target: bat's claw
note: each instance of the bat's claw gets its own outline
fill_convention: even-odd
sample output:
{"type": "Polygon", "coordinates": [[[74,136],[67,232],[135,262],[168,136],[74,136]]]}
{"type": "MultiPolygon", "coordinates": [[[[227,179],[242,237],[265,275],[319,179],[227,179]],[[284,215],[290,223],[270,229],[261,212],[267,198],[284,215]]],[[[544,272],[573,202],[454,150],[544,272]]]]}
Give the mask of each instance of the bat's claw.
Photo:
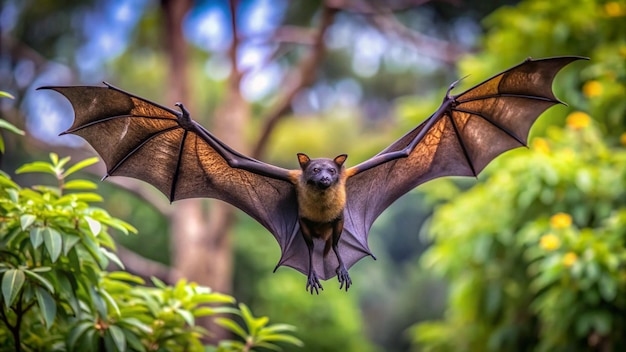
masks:
{"type": "Polygon", "coordinates": [[[450,94],[453,89],[463,80],[467,78],[470,75],[467,75],[455,81],[451,84],[450,85],[446,93],[446,95],[445,99],[450,99],[452,98],[450,94]]]}
{"type": "Polygon", "coordinates": [[[343,288],[345,284],[345,288],[346,292],[347,292],[352,283],[352,282],[347,269],[342,265],[340,265],[336,270],[338,280],[340,283],[340,290],[343,289],[343,288]]]}
{"type": "Polygon", "coordinates": [[[309,273],[307,281],[306,290],[308,290],[312,295],[314,290],[316,294],[319,294],[319,290],[323,290],[323,288],[319,280],[315,271],[313,271],[309,273]]]}

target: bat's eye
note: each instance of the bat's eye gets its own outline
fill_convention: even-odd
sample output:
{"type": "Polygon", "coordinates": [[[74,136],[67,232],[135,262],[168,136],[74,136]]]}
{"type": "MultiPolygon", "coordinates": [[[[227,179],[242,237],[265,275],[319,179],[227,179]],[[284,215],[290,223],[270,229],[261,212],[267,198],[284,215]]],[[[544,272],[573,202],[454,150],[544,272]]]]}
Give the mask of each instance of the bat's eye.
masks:
{"type": "Polygon", "coordinates": [[[313,172],[317,174],[318,172],[319,174],[320,170],[319,168],[315,168],[314,167],[313,172]]]}
{"type": "Polygon", "coordinates": [[[333,176],[336,172],[336,169],[329,169],[329,171],[333,176]]]}

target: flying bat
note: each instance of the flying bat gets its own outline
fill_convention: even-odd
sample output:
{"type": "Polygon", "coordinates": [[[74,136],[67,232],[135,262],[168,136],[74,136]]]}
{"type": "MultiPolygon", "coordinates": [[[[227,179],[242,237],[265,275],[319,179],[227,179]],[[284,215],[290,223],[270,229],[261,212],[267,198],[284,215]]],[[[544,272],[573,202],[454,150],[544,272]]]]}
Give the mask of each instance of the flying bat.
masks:
{"type": "Polygon", "coordinates": [[[368,246],[369,230],[378,216],[398,198],[424,182],[441,176],[476,176],[494,158],[507,150],[526,145],[530,128],[537,118],[548,108],[562,102],[556,98],[552,90],[553,77],[566,65],[583,57],[568,56],[534,60],[530,58],[457,95],[450,95],[456,83],[450,86],[441,105],[430,117],[375,156],[355,166],[345,167],[347,155],[342,154],[332,159],[321,158],[313,159],[302,153],[297,154],[300,169],[290,170],[259,161],[235,151],[193,120],[185,107],[177,102],[178,110],[165,107],[112,86],[46,86],[39,89],[52,89],[64,95],[72,105],[75,115],[73,125],[62,134],[70,133],[83,137],[105,161],[108,176],[125,176],[139,179],[153,185],[172,201],[201,197],[216,198],[231,204],[248,214],[273,234],[281,249],[281,257],[276,267],[289,266],[307,275],[306,289],[312,293],[323,289],[321,281],[337,276],[341,289],[348,290],[352,283],[347,269],[366,256],[374,256],[368,246]]]}

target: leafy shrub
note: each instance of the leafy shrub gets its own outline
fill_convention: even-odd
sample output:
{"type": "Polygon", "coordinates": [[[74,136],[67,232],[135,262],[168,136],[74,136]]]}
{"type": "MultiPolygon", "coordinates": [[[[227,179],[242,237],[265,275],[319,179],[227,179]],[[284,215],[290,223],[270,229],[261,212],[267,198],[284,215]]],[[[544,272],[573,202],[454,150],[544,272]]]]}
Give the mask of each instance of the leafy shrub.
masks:
{"type": "Polygon", "coordinates": [[[477,350],[523,350],[531,347],[539,351],[620,350],[626,347],[626,318],[622,313],[626,307],[626,150],[622,147],[609,149],[588,117],[572,115],[568,118],[568,129],[553,128],[548,131],[549,139],[535,139],[531,151],[525,150],[509,153],[506,158],[499,158],[487,172],[491,174],[488,180],[459,195],[436,211],[430,228],[435,244],[425,255],[423,263],[450,281],[449,307],[444,320],[420,324],[413,330],[416,341],[426,350],[472,351],[477,350]]]}

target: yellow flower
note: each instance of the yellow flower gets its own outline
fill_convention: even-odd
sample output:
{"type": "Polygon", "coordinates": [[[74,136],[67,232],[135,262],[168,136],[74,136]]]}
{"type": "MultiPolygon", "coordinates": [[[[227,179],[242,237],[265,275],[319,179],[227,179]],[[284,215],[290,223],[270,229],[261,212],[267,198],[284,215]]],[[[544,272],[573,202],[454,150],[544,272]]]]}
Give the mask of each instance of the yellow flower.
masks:
{"type": "Polygon", "coordinates": [[[626,132],[625,132],[623,133],[622,133],[620,137],[620,141],[622,145],[626,146],[626,132]]]}
{"type": "Polygon", "coordinates": [[[578,130],[586,127],[590,124],[591,120],[590,116],[583,112],[577,111],[569,114],[566,119],[566,124],[571,128],[578,130]]]}
{"type": "Polygon", "coordinates": [[[604,7],[605,13],[610,17],[618,17],[622,16],[626,14],[626,10],[620,3],[616,1],[612,1],[605,4],[604,7]]]}
{"type": "Polygon", "coordinates": [[[548,154],[550,151],[550,147],[548,143],[545,139],[541,138],[537,138],[533,139],[533,145],[532,145],[534,149],[543,154],[548,154]]]}
{"type": "Polygon", "coordinates": [[[561,243],[559,238],[553,234],[550,233],[545,235],[540,238],[540,246],[545,250],[549,251],[553,251],[559,248],[561,243]]]}
{"type": "Polygon", "coordinates": [[[570,215],[565,213],[557,213],[550,218],[550,223],[553,228],[557,229],[561,229],[568,228],[572,223],[572,219],[570,215]]]}
{"type": "Polygon", "coordinates": [[[588,97],[595,97],[601,95],[603,91],[603,87],[601,83],[600,82],[595,80],[592,80],[585,83],[582,88],[583,92],[584,95],[588,97]]]}
{"type": "Polygon", "coordinates": [[[574,265],[578,258],[576,254],[573,252],[569,252],[565,254],[562,260],[563,265],[567,267],[572,267],[570,266],[574,265]]]}

